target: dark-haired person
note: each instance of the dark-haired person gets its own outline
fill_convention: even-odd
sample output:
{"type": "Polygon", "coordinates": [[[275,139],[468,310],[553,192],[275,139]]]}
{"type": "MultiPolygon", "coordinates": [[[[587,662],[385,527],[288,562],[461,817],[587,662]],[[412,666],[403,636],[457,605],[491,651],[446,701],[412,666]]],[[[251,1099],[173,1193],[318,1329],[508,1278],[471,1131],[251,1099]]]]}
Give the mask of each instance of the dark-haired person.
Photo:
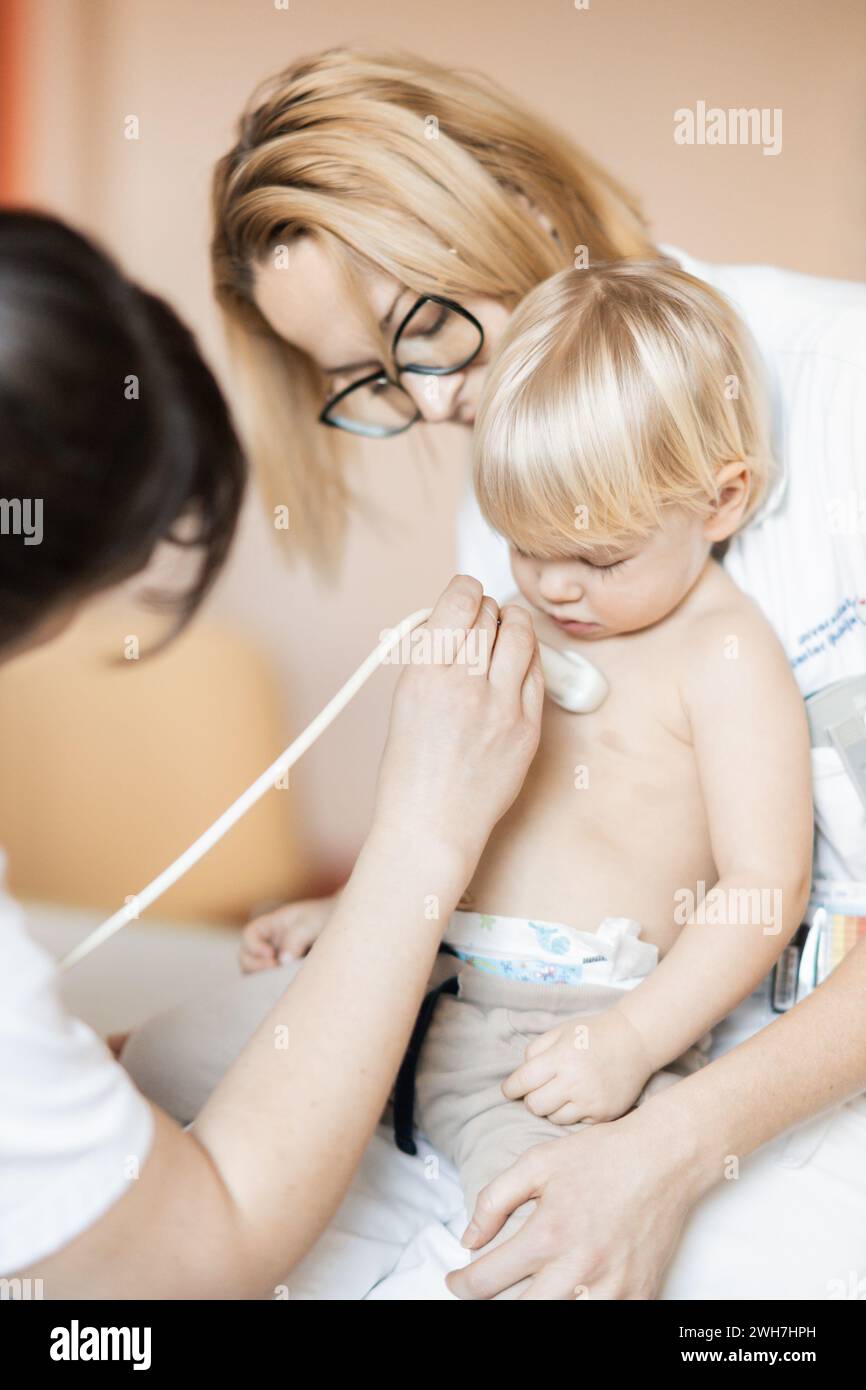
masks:
{"type": "MultiPolygon", "coordinates": [[[[398,685],[371,831],[330,925],[301,978],[268,1015],[189,1133],[146,1102],[94,1032],[62,1011],[53,961],[29,939],[23,913],[6,894],[0,902],[0,1275],[42,1278],[45,1297],[226,1297],[266,1295],[302,1257],[333,1213],[381,1112],[447,922],[493,826],[515,798],[537,743],[544,686],[527,614],[483,598],[478,582],[458,576],[439,598],[430,626],[466,628],[489,656],[483,681],[464,664],[410,667],[398,685]],[[441,922],[429,921],[424,905],[430,892],[440,895],[441,922]],[[290,1029],[291,1049],[272,1046],[277,1025],[290,1029]]],[[[132,284],[90,243],[52,218],[0,211],[0,493],[5,501],[40,501],[43,535],[0,535],[0,661],[52,637],[90,597],[141,569],[161,542],[193,544],[201,553],[198,577],[181,603],[180,622],[192,615],[229,549],[243,489],[244,464],[225,406],[190,334],[163,302],[132,284]]]]}

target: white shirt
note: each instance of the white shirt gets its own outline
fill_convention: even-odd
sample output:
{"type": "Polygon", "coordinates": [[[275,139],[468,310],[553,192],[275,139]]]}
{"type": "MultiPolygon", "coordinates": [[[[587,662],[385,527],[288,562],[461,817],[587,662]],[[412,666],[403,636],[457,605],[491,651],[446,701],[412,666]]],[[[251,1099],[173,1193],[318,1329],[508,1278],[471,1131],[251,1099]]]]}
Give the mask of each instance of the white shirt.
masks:
{"type": "Polygon", "coordinates": [[[66,1244],[100,1218],[122,1196],[142,1168],[152,1142],[153,1123],[150,1108],[94,1031],[66,1013],[58,997],[56,968],[50,956],[28,937],[23,911],[0,890],[0,1275],[28,1266],[66,1244]]]}
{"type": "MultiPolygon", "coordinates": [[[[765,266],[711,265],[699,262],[673,247],[661,248],[686,270],[726,295],[750,328],[762,355],[771,398],[774,452],[783,474],[756,520],[732,540],[724,564],[737,584],[757,601],[781,639],[804,697],[843,677],[866,672],[866,285],[815,277],[765,266]]],[[[816,872],[824,877],[866,880],[866,815],[834,749],[813,750],[814,791],[818,829],[816,872]]],[[[499,602],[515,591],[505,541],[488,528],[472,495],[465,498],[458,523],[458,565],[461,571],[477,576],[499,602]]]]}

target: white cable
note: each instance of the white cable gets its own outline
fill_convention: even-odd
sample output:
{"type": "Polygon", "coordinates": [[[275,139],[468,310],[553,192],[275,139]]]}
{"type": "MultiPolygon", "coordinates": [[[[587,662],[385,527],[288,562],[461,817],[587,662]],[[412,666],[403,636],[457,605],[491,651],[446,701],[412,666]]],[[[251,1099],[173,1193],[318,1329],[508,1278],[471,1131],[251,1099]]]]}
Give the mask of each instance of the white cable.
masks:
{"type": "MultiPolygon", "coordinates": [[[[407,635],[430,616],[432,609],[426,607],[408,616],[381,641],[301,734],[211,826],[176,860],[139,893],[129,898],[125,905],[92,932],[58,963],[61,973],[69,970],[143,912],[197,863],[308,750],[354,697],[374,672],[407,635]]],[[[539,642],[542,665],[548,694],[564,709],[573,713],[593,711],[607,696],[607,681],[591,663],[576,652],[554,650],[539,642]]]]}
{"type": "Polygon", "coordinates": [[[128,899],[125,905],[92,932],[59,962],[60,971],[69,970],[131,921],[135,919],[202,858],[301,757],[317,740],[354,697],[374,672],[407,635],[429,617],[432,609],[426,608],[409,615],[381,641],[322,710],[299,736],[213,824],[176,860],[138,894],[128,899]]]}

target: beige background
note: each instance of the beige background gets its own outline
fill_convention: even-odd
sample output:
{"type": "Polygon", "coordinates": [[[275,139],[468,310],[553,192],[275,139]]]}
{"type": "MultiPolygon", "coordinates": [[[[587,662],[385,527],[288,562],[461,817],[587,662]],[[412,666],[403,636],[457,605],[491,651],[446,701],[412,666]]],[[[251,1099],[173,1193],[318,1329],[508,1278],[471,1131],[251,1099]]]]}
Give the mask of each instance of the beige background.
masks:
{"type": "MultiPolygon", "coordinates": [[[[863,68],[866,10],[858,0],[729,0],[724,4],[679,0],[594,0],[582,11],[569,0],[390,0],[290,0],[288,11],[267,0],[30,0],[27,9],[25,160],[28,200],[55,209],[102,239],[136,276],[168,296],[193,325],[226,381],[218,323],[210,300],[207,258],[209,173],[213,161],[230,143],[235,116],[255,82],[298,56],[335,43],[372,42],[418,50],[440,61],[483,69],[606,163],[642,197],[657,235],[705,258],[772,262],[818,274],[864,277],[863,68]],[[701,100],[723,107],[782,107],[783,153],[771,159],[753,147],[679,147],[672,141],[673,111],[701,100]],[[125,140],[122,120],[132,113],[142,122],[139,142],[125,140]]],[[[384,508],[388,524],[356,524],[343,581],[328,592],[301,573],[286,571],[271,550],[267,530],[254,508],[212,607],[261,642],[278,670],[286,735],[307,721],[372,644],[381,628],[432,598],[452,569],[452,520],[468,448],[463,432],[449,426],[435,432],[439,460],[422,466],[405,440],[379,446],[368,457],[360,486],[384,508]]],[[[294,788],[313,847],[312,868],[326,875],[348,862],[367,821],[374,770],[386,722],[390,676],[384,672],[297,772],[294,788]]]]}

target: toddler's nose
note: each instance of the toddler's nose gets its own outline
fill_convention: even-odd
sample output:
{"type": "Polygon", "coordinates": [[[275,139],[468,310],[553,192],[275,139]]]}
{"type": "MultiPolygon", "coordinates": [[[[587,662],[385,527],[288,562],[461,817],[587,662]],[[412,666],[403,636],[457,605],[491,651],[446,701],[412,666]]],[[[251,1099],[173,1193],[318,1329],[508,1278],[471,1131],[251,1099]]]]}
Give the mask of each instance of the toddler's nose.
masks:
{"type": "Polygon", "coordinates": [[[575,602],[583,596],[583,587],[576,569],[572,564],[549,562],[542,566],[539,578],[539,592],[546,602],[555,603],[575,602]]]}

